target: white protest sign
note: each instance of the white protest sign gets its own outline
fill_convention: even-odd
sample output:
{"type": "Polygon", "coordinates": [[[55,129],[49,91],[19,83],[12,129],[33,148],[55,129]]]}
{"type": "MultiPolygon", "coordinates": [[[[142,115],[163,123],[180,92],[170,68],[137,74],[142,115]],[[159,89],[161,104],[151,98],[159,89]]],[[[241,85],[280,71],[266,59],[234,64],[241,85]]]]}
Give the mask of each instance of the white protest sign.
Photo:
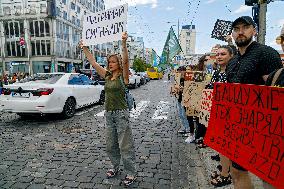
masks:
{"type": "Polygon", "coordinates": [[[89,46],[90,45],[102,44],[104,43],[116,41],[121,40],[122,32],[126,31],[127,15],[128,4],[125,4],[114,8],[94,13],[84,16],[83,27],[82,37],[84,42],[89,46]]]}

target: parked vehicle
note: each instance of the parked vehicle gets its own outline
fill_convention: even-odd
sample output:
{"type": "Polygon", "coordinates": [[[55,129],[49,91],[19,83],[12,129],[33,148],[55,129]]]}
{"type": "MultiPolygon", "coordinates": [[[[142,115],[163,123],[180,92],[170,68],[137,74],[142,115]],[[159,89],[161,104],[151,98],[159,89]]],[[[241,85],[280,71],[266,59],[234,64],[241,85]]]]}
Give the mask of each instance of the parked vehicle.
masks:
{"type": "Polygon", "coordinates": [[[90,79],[94,81],[98,81],[99,84],[104,85],[105,85],[105,79],[100,76],[99,75],[96,71],[95,69],[80,69],[79,72],[80,73],[87,75],[90,79]]]}
{"type": "Polygon", "coordinates": [[[138,72],[137,75],[139,75],[141,78],[141,85],[146,84],[149,80],[150,82],[150,77],[149,79],[147,72],[138,72]]]}
{"type": "Polygon", "coordinates": [[[155,67],[153,68],[147,68],[147,73],[150,79],[162,79],[163,77],[163,73],[159,70],[157,70],[159,69],[155,67]]]}
{"type": "Polygon", "coordinates": [[[134,70],[130,68],[129,71],[129,82],[128,86],[134,88],[136,88],[140,86],[141,84],[141,77],[137,75],[135,71],[134,70]]]}
{"type": "Polygon", "coordinates": [[[7,112],[13,112],[23,117],[37,114],[60,113],[63,117],[68,118],[72,117],[75,113],[76,109],[96,103],[104,103],[104,87],[96,82],[91,80],[85,75],[77,73],[41,73],[29,78],[25,79],[10,85],[4,85],[0,99],[0,110],[7,112]]]}

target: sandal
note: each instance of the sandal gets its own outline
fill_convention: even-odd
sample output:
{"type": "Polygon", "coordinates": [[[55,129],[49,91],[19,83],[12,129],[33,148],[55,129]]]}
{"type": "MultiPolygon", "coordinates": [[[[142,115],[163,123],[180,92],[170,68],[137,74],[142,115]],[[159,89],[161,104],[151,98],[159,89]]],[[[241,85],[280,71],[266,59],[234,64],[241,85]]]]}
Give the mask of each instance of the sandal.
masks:
{"type": "Polygon", "coordinates": [[[195,144],[202,144],[203,143],[203,139],[197,139],[196,141],[195,139],[195,144]]]}
{"type": "Polygon", "coordinates": [[[135,176],[131,177],[133,176],[126,176],[123,181],[122,181],[125,186],[129,186],[138,178],[135,176]]]}
{"type": "Polygon", "coordinates": [[[107,178],[111,178],[117,175],[120,171],[120,169],[115,170],[117,169],[109,169],[106,174],[107,174],[107,178]]]}
{"type": "Polygon", "coordinates": [[[200,148],[204,148],[208,147],[206,144],[202,143],[200,145],[199,143],[197,147],[200,148]]]}
{"type": "Polygon", "coordinates": [[[215,179],[221,175],[221,173],[217,171],[213,171],[211,175],[211,179],[215,179]]]}
{"type": "Polygon", "coordinates": [[[228,185],[232,183],[232,179],[230,175],[229,175],[226,177],[225,177],[221,175],[218,176],[218,177],[211,180],[211,184],[216,187],[222,187],[228,185]]]}
{"type": "Polygon", "coordinates": [[[218,153],[217,155],[211,156],[211,159],[216,161],[220,161],[220,157],[218,153]]]}

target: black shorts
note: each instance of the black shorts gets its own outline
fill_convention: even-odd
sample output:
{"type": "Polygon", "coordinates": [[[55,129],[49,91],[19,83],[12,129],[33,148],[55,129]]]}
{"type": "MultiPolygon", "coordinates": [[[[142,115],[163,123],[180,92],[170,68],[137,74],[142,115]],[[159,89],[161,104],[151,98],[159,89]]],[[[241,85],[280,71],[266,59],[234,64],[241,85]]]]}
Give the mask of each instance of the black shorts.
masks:
{"type": "Polygon", "coordinates": [[[238,170],[243,171],[248,171],[242,167],[238,164],[236,162],[232,161],[232,167],[233,167],[238,170]]]}

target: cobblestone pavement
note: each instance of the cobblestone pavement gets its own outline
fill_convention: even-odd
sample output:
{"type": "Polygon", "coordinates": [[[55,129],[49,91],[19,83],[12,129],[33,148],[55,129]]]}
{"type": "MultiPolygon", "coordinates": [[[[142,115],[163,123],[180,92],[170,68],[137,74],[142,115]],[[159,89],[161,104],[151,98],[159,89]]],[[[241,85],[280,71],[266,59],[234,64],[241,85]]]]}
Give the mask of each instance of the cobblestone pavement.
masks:
{"type": "MultiPolygon", "coordinates": [[[[26,120],[21,119],[15,114],[0,113],[1,120],[0,125],[0,188],[26,188],[30,189],[53,188],[93,188],[97,189],[116,188],[124,188],[118,184],[125,175],[124,173],[112,179],[106,179],[105,173],[110,166],[110,162],[105,153],[103,106],[97,105],[78,111],[73,118],[66,120],[57,119],[53,116],[37,118],[26,120]]],[[[136,161],[138,173],[138,180],[130,188],[185,189],[212,188],[209,183],[208,168],[204,164],[204,160],[201,156],[205,154],[195,150],[195,144],[184,144],[184,139],[176,134],[180,126],[176,106],[175,99],[169,96],[169,82],[158,79],[131,91],[135,96],[137,104],[137,109],[131,113],[131,123],[134,136],[136,151],[136,161]]]]}

